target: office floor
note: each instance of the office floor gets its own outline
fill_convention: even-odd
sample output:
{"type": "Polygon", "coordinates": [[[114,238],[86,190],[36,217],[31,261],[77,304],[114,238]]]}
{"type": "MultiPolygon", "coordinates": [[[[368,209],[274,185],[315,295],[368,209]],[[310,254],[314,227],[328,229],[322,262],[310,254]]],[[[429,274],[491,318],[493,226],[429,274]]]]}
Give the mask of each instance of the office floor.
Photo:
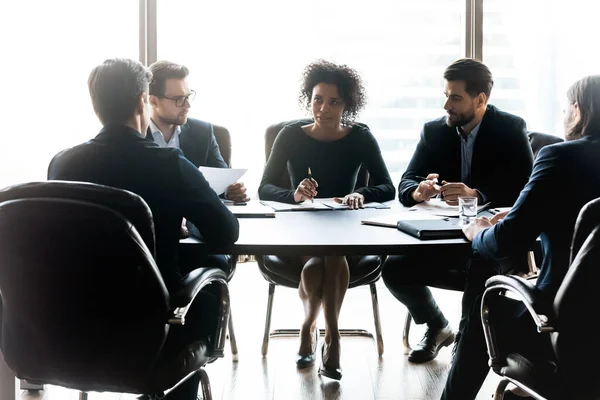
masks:
{"type": "MultiPolygon", "coordinates": [[[[435,361],[419,365],[410,363],[403,351],[401,336],[406,309],[394,299],[381,281],[377,285],[385,350],[382,358],[378,357],[374,340],[362,337],[343,337],[342,342],[342,358],[343,378],[339,383],[318,376],[318,363],[312,368],[299,371],[295,368],[294,358],[299,340],[295,337],[279,337],[271,340],[267,357],[263,358],[260,353],[265,317],[268,285],[261,276],[255,262],[241,263],[230,285],[233,317],[239,352],[239,362],[232,361],[230,350],[226,347],[226,357],[206,367],[210,379],[214,399],[347,399],[424,400],[439,399],[450,364],[451,351],[449,347],[442,350],[435,361]]],[[[362,328],[374,332],[370,293],[367,286],[348,290],[340,317],[340,328],[362,328]]],[[[303,312],[295,290],[277,287],[276,291],[271,329],[297,328],[302,320],[303,312]]],[[[457,327],[460,315],[460,293],[434,289],[434,295],[453,327],[457,327]]],[[[74,400],[78,398],[77,392],[48,385],[43,392],[23,392],[22,398],[29,400],[74,400]]],[[[478,400],[490,400],[498,380],[495,375],[490,374],[478,396],[478,400]]],[[[89,400],[101,400],[134,399],[136,396],[101,393],[90,393],[89,400]]],[[[422,327],[413,324],[410,337],[412,345],[419,341],[424,331],[422,327]]],[[[319,327],[323,328],[322,318],[319,327]]]]}

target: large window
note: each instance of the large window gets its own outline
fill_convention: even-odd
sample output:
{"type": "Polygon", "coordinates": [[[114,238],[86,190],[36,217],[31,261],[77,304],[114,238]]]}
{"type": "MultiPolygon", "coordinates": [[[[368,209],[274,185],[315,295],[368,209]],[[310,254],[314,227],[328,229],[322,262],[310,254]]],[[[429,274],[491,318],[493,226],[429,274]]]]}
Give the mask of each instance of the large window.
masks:
{"type": "Polygon", "coordinates": [[[199,93],[189,115],[226,126],[232,133],[234,166],[251,168],[245,179],[252,192],[257,189],[264,162],[264,131],[269,124],[304,116],[297,100],[302,70],[308,63],[319,58],[346,64],[358,70],[364,79],[368,97],[367,107],[360,116],[361,121],[368,124],[379,142],[393,180],[397,184],[412,154],[423,123],[428,120],[443,115],[443,71],[446,66],[464,54],[463,31],[464,0],[432,0],[425,2],[410,0],[378,0],[292,1],[258,0],[254,1],[200,2],[193,0],[159,2],[158,15],[158,59],[167,59],[187,65],[190,69],[189,85],[199,93]]]}
{"type": "Polygon", "coordinates": [[[91,69],[107,58],[122,57],[137,59],[139,50],[138,39],[139,2],[131,0],[105,0],[99,1],[53,0],[49,1],[8,1],[0,3],[0,43],[2,87],[1,103],[2,127],[0,138],[0,187],[27,181],[45,180],[49,162],[58,151],[85,141],[96,135],[101,126],[94,115],[87,88],[87,79],[91,69]]]}
{"type": "Polygon", "coordinates": [[[600,3],[589,0],[530,0],[526,1],[512,0],[484,0],[483,19],[483,61],[491,68],[496,83],[490,101],[505,110],[521,116],[527,121],[528,129],[563,136],[563,117],[562,110],[565,104],[565,93],[571,83],[586,75],[600,73],[600,53],[596,49],[600,36],[597,19],[600,3]]]}
{"type": "Polygon", "coordinates": [[[525,119],[530,129],[562,136],[562,111],[566,88],[583,75],[600,72],[600,53],[594,49],[600,38],[595,18],[600,10],[600,2],[589,0],[372,0],[257,0],[253,1],[139,0],[1,1],[0,5],[0,72],[3,76],[0,187],[20,182],[44,179],[49,161],[55,153],[93,137],[100,127],[90,104],[87,81],[90,70],[106,58],[123,57],[138,59],[139,49],[145,47],[150,63],[156,57],[182,63],[190,67],[190,86],[199,93],[190,115],[225,126],[233,133],[233,166],[250,168],[244,180],[254,196],[264,165],[264,131],[269,124],[306,115],[296,102],[302,70],[311,61],[322,58],[354,67],[362,74],[369,100],[358,120],[368,124],[378,140],[395,185],[399,180],[414,150],[423,122],[443,115],[443,70],[449,63],[465,55],[467,31],[477,38],[483,25],[483,44],[474,39],[476,54],[482,46],[483,60],[491,69],[496,81],[490,102],[525,119]],[[468,3],[478,6],[483,3],[483,19],[468,25],[464,14],[468,3]],[[147,34],[139,36],[140,3],[148,10],[147,34]]]}

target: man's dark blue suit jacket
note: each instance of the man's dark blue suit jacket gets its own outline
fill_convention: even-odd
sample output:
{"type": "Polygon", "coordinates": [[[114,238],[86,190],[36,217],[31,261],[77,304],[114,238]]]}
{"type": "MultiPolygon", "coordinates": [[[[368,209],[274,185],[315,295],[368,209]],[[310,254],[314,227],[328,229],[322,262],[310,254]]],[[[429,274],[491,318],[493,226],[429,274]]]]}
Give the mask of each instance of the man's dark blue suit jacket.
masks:
{"type": "MultiPolygon", "coordinates": [[[[533,154],[528,140],[525,121],[521,118],[499,110],[492,105],[488,105],[477,135],[473,151],[470,187],[479,190],[495,207],[512,206],[529,178],[533,163],[533,154]]],[[[410,206],[416,204],[411,194],[421,180],[415,176],[426,176],[430,173],[438,173],[441,179],[451,182],[461,182],[461,140],[455,128],[447,126],[445,117],[425,123],[415,152],[399,184],[398,195],[403,205],[410,206]]]]}
{"type": "Polygon", "coordinates": [[[177,285],[181,278],[177,260],[181,223],[183,217],[194,223],[199,229],[204,241],[211,243],[224,244],[234,243],[239,237],[239,225],[237,219],[219,199],[197,168],[185,158],[180,149],[162,148],[141,136],[136,130],[122,125],[106,125],[94,139],[75,147],[63,151],[55,156],[49,166],[48,179],[90,182],[129,190],[139,195],[148,203],[153,215],[155,226],[157,263],[167,286],[171,288],[177,285]]]}
{"type": "MultiPolygon", "coordinates": [[[[197,167],[202,166],[220,168],[229,168],[221,155],[218,144],[214,135],[213,125],[207,122],[191,118],[188,118],[186,124],[182,125],[179,139],[180,143],[180,147],[186,158],[190,161],[197,167]]],[[[146,138],[151,141],[155,141],[154,140],[149,127],[146,138]]]]}
{"type": "Polygon", "coordinates": [[[473,252],[486,259],[498,259],[527,250],[541,235],[544,256],[536,286],[551,297],[555,295],[569,267],[571,241],[577,216],[581,208],[588,202],[600,196],[600,139],[588,137],[582,139],[546,146],[538,153],[530,180],[521,192],[511,212],[498,224],[476,235],[472,244],[473,252]]]}

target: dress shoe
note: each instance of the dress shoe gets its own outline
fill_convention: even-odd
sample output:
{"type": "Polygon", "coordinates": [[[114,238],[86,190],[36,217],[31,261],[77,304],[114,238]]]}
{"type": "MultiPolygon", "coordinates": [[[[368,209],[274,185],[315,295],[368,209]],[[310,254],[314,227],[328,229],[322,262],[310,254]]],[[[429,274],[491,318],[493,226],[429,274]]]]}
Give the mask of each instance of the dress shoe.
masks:
{"type": "Polygon", "coordinates": [[[302,369],[310,367],[314,365],[316,358],[316,353],[318,346],[319,331],[318,328],[315,328],[315,337],[314,348],[313,352],[307,355],[303,355],[297,354],[296,359],[297,368],[302,369]]]}
{"type": "Polygon", "coordinates": [[[423,338],[411,352],[408,357],[408,361],[415,363],[422,363],[433,360],[437,355],[441,348],[451,345],[454,341],[455,335],[449,325],[441,329],[428,327],[428,328],[423,338]]]}
{"type": "Polygon", "coordinates": [[[341,368],[335,368],[327,366],[323,360],[325,347],[325,343],[323,341],[321,348],[321,365],[318,372],[320,376],[321,375],[334,380],[341,380],[342,376],[342,372],[341,368]]]}

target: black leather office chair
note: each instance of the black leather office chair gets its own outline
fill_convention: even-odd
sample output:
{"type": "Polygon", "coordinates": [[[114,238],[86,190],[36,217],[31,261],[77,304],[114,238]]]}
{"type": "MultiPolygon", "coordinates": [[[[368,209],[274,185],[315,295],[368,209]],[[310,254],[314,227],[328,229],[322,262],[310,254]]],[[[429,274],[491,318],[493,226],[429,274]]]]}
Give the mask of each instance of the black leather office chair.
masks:
{"type": "MultiPolygon", "coordinates": [[[[431,277],[431,280],[427,282],[428,286],[449,290],[459,291],[463,291],[466,283],[466,272],[461,268],[457,269],[449,269],[440,274],[431,277]]],[[[541,264],[541,261],[543,256],[541,246],[537,242],[533,250],[527,253],[527,263],[528,269],[521,268],[514,271],[515,274],[523,275],[527,278],[536,278],[538,270],[537,265],[541,264]]],[[[543,146],[563,142],[562,138],[552,135],[536,132],[528,132],[528,138],[535,158],[543,146]]],[[[411,314],[407,312],[404,325],[402,339],[406,354],[412,349],[409,342],[409,333],[412,322],[412,318],[411,314]]]]}
{"type": "MultiPolygon", "coordinates": [[[[213,133],[219,147],[219,150],[225,162],[230,169],[232,166],[231,160],[232,152],[232,145],[230,133],[228,129],[220,125],[212,124],[213,128],[213,133]]],[[[233,361],[237,361],[239,357],[233,322],[233,317],[230,311],[230,318],[228,324],[228,330],[233,361]]],[[[180,250],[180,262],[187,264],[188,267],[195,268],[196,266],[197,259],[192,249],[185,247],[180,250]]],[[[238,259],[237,256],[225,255],[228,264],[229,270],[227,277],[228,282],[232,279],[235,273],[238,259]]]]}
{"type": "MultiPolygon", "coordinates": [[[[263,356],[267,354],[270,336],[299,335],[299,329],[282,329],[270,331],[271,318],[273,305],[275,286],[279,285],[291,288],[298,288],[300,281],[300,275],[293,276],[288,272],[289,268],[284,260],[274,255],[262,255],[257,257],[257,262],[262,275],[269,284],[269,293],[262,351],[263,356]]],[[[376,335],[378,354],[382,356],[384,347],[381,331],[377,293],[375,284],[381,275],[382,263],[382,256],[365,256],[360,258],[358,266],[350,270],[349,288],[365,285],[370,286],[376,335]]],[[[265,155],[267,160],[270,155],[274,140],[284,126],[300,120],[290,120],[271,125],[267,128],[265,136],[265,155]]],[[[340,335],[364,336],[373,337],[368,331],[361,329],[340,329],[340,335]]],[[[368,172],[363,165],[358,174],[356,187],[363,187],[367,185],[369,178],[368,172]]],[[[282,172],[278,185],[285,188],[291,188],[292,184],[287,169],[282,172]]],[[[301,121],[308,124],[313,120],[305,119],[301,121]]],[[[325,333],[322,329],[321,335],[325,333]]]]}
{"type": "MultiPolygon", "coordinates": [[[[221,154],[228,167],[232,168],[232,143],[230,133],[228,129],[219,125],[213,124],[213,132],[221,154]]],[[[233,318],[231,310],[228,325],[228,330],[233,361],[237,361],[239,357],[233,322],[233,318]]],[[[227,278],[228,283],[232,279],[236,269],[238,259],[237,256],[227,255],[230,267],[230,272],[227,278]]]]}
{"type": "Polygon", "coordinates": [[[600,275],[600,198],[585,205],[579,213],[571,248],[571,265],[554,299],[545,298],[529,281],[513,276],[495,276],[488,280],[482,302],[482,321],[492,370],[503,378],[496,391],[494,399],[502,399],[505,388],[511,382],[538,400],[565,399],[600,400],[600,383],[595,362],[600,356],[600,347],[582,342],[582,337],[593,337],[594,324],[589,323],[600,302],[595,294],[600,275]],[[494,333],[494,313],[508,301],[501,296],[509,291],[523,302],[537,327],[540,341],[547,341],[550,334],[551,352],[545,359],[533,361],[531,355],[523,352],[515,352],[494,333]]]}
{"type": "MultiPolygon", "coordinates": [[[[160,397],[195,373],[200,373],[204,399],[210,399],[210,385],[203,366],[222,356],[229,313],[229,296],[225,273],[216,268],[200,268],[188,274],[178,292],[168,293],[154,259],[154,229],[151,211],[142,198],[128,191],[87,183],[50,181],[18,185],[0,191],[0,346],[6,363],[18,378],[72,388],[81,391],[105,391],[142,394],[148,399],[160,397]],[[205,337],[181,340],[189,307],[207,309],[206,325],[199,325],[207,332],[205,337]]],[[[188,314],[188,324],[193,324],[192,314],[188,314]]],[[[83,392],[79,398],[88,398],[83,392]]]]}

